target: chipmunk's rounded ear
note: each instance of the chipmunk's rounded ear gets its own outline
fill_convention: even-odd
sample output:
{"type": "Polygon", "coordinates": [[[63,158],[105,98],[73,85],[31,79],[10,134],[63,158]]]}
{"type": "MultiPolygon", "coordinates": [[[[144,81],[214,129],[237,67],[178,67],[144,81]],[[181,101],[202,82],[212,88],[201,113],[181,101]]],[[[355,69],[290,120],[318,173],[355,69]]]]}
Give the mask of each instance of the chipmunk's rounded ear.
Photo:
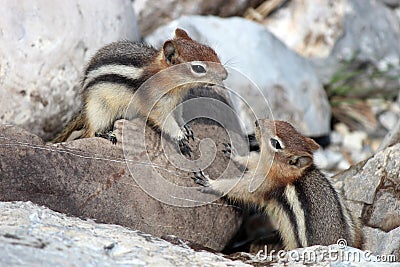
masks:
{"type": "Polygon", "coordinates": [[[175,38],[181,38],[189,40],[192,40],[185,30],[181,29],[182,28],[177,28],[175,31],[175,38]]]}
{"type": "Polygon", "coordinates": [[[312,151],[314,151],[320,148],[320,147],[314,140],[310,138],[306,138],[306,142],[308,143],[309,147],[312,151]]]}
{"type": "Polygon", "coordinates": [[[177,59],[179,56],[179,54],[176,48],[174,41],[170,40],[169,40],[165,42],[163,46],[163,52],[164,58],[167,64],[172,65],[176,64],[177,60],[177,59]]]}
{"type": "Polygon", "coordinates": [[[305,168],[309,166],[313,163],[313,159],[311,156],[303,155],[301,156],[292,156],[290,160],[289,159],[289,164],[298,168],[301,169],[305,168]]]}

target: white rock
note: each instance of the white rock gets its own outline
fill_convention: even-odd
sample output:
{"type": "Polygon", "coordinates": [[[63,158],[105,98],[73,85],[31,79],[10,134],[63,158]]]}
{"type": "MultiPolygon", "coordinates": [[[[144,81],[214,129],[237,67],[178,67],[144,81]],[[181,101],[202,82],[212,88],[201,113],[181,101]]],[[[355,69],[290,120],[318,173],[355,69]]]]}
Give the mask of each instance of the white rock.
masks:
{"type": "Polygon", "coordinates": [[[347,125],[343,123],[338,123],[334,125],[334,130],[342,136],[344,136],[348,134],[349,133],[349,129],[347,125]]]}
{"type": "Polygon", "coordinates": [[[339,170],[344,170],[348,169],[351,165],[350,164],[347,160],[344,159],[342,160],[338,163],[337,168],[339,170]]]}
{"type": "Polygon", "coordinates": [[[332,145],[341,145],[343,141],[343,137],[340,133],[336,131],[332,131],[330,135],[330,140],[332,145]]]}
{"type": "MultiPolygon", "coordinates": [[[[174,21],[163,27],[159,28],[149,36],[146,37],[146,41],[158,47],[162,44],[163,40],[172,36],[175,28],[180,27],[186,29],[193,38],[201,42],[206,42],[215,48],[223,63],[228,62],[233,62],[233,67],[248,77],[260,88],[262,95],[257,90],[247,79],[229,76],[226,85],[240,94],[257,114],[265,114],[261,111],[269,108],[263,97],[268,100],[274,118],[290,121],[301,131],[307,135],[318,136],[330,133],[330,109],[325,92],[322,86],[309,62],[290,50],[267,30],[259,24],[240,18],[230,18],[226,19],[214,17],[188,16],[174,21]]],[[[244,102],[237,99],[233,101],[239,112],[240,116],[245,123],[247,132],[253,132],[253,119],[249,114],[249,110],[245,108],[244,102]]]]}
{"type": "Polygon", "coordinates": [[[336,167],[339,162],[343,159],[343,154],[338,152],[333,151],[329,149],[320,149],[314,153],[314,159],[317,166],[322,169],[329,170],[330,170],[336,167]]]}
{"type": "Polygon", "coordinates": [[[183,243],[181,247],[144,233],[125,228],[117,225],[99,224],[89,220],[87,221],[55,212],[46,208],[35,205],[29,202],[0,202],[0,247],[1,266],[111,266],[226,266],[251,266],[239,261],[232,261],[219,255],[204,251],[196,252],[183,243]],[[34,223],[29,219],[32,215],[43,218],[34,223]]]}
{"type": "Polygon", "coordinates": [[[103,0],[95,1],[78,0],[64,1],[41,0],[23,1],[3,0],[0,6],[0,26],[0,90],[1,94],[0,103],[0,123],[11,123],[21,125],[27,128],[43,137],[48,138],[79,108],[80,98],[78,97],[80,76],[87,60],[97,49],[107,43],[121,39],[139,40],[139,36],[134,13],[130,0],[107,1],[103,0]]]}
{"type": "Polygon", "coordinates": [[[391,111],[386,111],[388,112],[382,112],[384,113],[380,114],[378,118],[380,123],[388,130],[391,130],[396,124],[399,118],[397,114],[391,111]]]}
{"type": "Polygon", "coordinates": [[[366,227],[364,231],[368,248],[377,254],[345,246],[345,240],[338,245],[324,246],[315,246],[286,251],[274,252],[274,258],[269,257],[271,251],[260,251],[258,255],[243,253],[249,257],[248,264],[239,260],[233,261],[226,258],[221,254],[204,251],[195,251],[182,241],[181,245],[175,245],[145,233],[125,228],[117,225],[103,224],[64,215],[28,202],[0,202],[0,247],[1,266],[119,266],[208,266],[212,267],[227,266],[289,266],[336,266],[340,267],[373,266],[399,266],[395,263],[390,264],[394,257],[389,255],[397,253],[399,242],[399,228],[387,233],[374,229],[366,227]],[[387,255],[384,265],[379,263],[376,255],[387,255]],[[28,218],[33,216],[42,218],[34,223],[28,218]]]}
{"type": "Polygon", "coordinates": [[[397,113],[395,114],[400,114],[400,91],[399,89],[398,101],[393,103],[391,103],[390,109],[391,111],[397,113]]]}
{"type": "Polygon", "coordinates": [[[371,109],[371,110],[374,114],[378,114],[389,109],[390,107],[388,101],[382,98],[372,98],[366,100],[367,104],[370,105],[371,109]]]}
{"type": "Polygon", "coordinates": [[[345,7],[346,0],[338,0],[334,1],[326,0],[298,0],[292,2],[268,17],[265,22],[266,27],[282,41],[293,50],[302,55],[308,57],[325,57],[329,55],[338,38],[343,34],[343,19],[345,15],[345,7]]]}
{"type": "Polygon", "coordinates": [[[351,151],[355,150],[359,151],[363,148],[363,144],[367,138],[367,134],[365,132],[359,131],[355,131],[349,133],[344,136],[343,145],[344,149],[351,151]]]}

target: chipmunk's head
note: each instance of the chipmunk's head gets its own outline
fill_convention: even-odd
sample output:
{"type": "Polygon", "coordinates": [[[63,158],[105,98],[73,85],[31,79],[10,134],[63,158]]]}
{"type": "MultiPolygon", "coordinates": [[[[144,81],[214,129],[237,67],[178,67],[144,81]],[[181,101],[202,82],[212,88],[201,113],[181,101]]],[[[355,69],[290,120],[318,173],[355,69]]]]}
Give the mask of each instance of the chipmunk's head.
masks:
{"type": "Polygon", "coordinates": [[[212,78],[211,83],[220,83],[227,78],[228,73],[221,63],[219,58],[214,50],[210,47],[194,40],[183,30],[178,27],[175,31],[175,38],[168,40],[163,44],[162,52],[164,64],[171,66],[183,63],[189,63],[191,75],[202,80],[205,77],[212,78]]]}
{"type": "Polygon", "coordinates": [[[273,157],[273,161],[270,173],[266,176],[280,180],[276,182],[286,184],[292,182],[302,176],[305,170],[313,164],[313,151],[317,150],[319,146],[315,141],[310,138],[304,136],[300,133],[289,123],[282,121],[275,121],[264,119],[260,119],[255,122],[256,128],[255,126],[256,138],[260,145],[260,151],[263,157],[273,157]]]}

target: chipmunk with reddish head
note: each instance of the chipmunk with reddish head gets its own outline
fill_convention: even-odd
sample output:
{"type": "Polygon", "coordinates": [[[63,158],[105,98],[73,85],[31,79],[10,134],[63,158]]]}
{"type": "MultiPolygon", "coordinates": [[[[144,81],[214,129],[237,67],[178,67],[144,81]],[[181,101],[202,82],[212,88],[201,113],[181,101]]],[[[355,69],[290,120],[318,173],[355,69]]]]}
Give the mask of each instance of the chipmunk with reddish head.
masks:
{"type": "Polygon", "coordinates": [[[260,152],[250,152],[250,156],[240,156],[233,152],[230,145],[226,145],[225,154],[229,156],[235,163],[246,167],[244,175],[238,179],[225,179],[211,180],[200,171],[195,173],[195,182],[204,186],[202,192],[224,195],[230,199],[255,205],[268,213],[275,222],[284,244],[286,250],[315,245],[326,245],[335,244],[341,239],[345,239],[349,246],[361,247],[362,237],[359,222],[351,214],[344,204],[340,195],[325,176],[313,163],[313,152],[320,147],[317,143],[301,134],[286,121],[256,120],[256,138],[260,147],[260,152]],[[257,181],[262,181],[256,190],[250,191],[251,183],[257,181]]]}
{"type": "Polygon", "coordinates": [[[84,72],[84,76],[81,84],[82,88],[83,106],[81,110],[70,123],[53,141],[58,142],[96,136],[104,137],[116,144],[116,138],[111,133],[114,121],[121,118],[130,119],[138,116],[147,117],[150,123],[179,143],[182,153],[191,155],[188,145],[188,138],[193,137],[193,133],[188,126],[177,124],[180,119],[169,115],[191,88],[216,84],[221,85],[223,80],[227,78],[227,71],[221,64],[220,59],[212,48],[195,41],[183,30],[178,28],[175,32],[175,37],[171,40],[167,40],[160,51],[141,43],[122,41],[112,43],[100,49],[91,59],[84,72]],[[176,68],[159,77],[143,90],[137,90],[152,76],[179,64],[188,62],[185,67],[176,68]]]}

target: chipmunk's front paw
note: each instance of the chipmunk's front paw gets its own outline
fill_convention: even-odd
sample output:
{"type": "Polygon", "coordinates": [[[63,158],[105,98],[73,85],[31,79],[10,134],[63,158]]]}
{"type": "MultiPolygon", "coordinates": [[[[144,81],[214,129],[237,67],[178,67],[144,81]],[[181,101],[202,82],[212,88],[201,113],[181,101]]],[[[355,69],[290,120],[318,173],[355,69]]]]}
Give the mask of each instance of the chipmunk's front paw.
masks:
{"type": "Polygon", "coordinates": [[[230,158],[236,155],[237,155],[236,150],[230,145],[232,144],[227,143],[223,143],[223,144],[225,148],[221,151],[223,152],[225,156],[230,158]]]}
{"type": "Polygon", "coordinates": [[[211,185],[210,180],[210,178],[201,170],[194,172],[194,177],[191,178],[196,182],[196,183],[205,187],[209,187],[211,185]]]}
{"type": "Polygon", "coordinates": [[[185,124],[182,128],[182,130],[184,133],[187,139],[191,138],[194,142],[194,135],[193,131],[189,125],[187,124],[185,124]]]}
{"type": "Polygon", "coordinates": [[[229,157],[230,157],[232,152],[231,145],[227,143],[223,143],[224,147],[224,149],[222,151],[224,155],[224,156],[229,157]]]}
{"type": "Polygon", "coordinates": [[[180,133],[178,136],[178,142],[181,153],[184,155],[191,157],[191,153],[192,151],[189,145],[189,138],[193,138],[191,139],[194,140],[194,136],[193,132],[189,126],[187,125],[183,126],[180,133]]]}
{"type": "Polygon", "coordinates": [[[189,142],[187,138],[185,138],[187,137],[183,138],[179,140],[178,141],[179,148],[182,154],[187,156],[191,157],[191,153],[192,151],[189,145],[189,142]]]}
{"type": "Polygon", "coordinates": [[[115,133],[114,135],[113,131],[108,131],[110,132],[102,133],[97,133],[96,131],[95,135],[96,137],[100,137],[106,139],[110,141],[115,145],[117,143],[117,139],[115,133]]]}

